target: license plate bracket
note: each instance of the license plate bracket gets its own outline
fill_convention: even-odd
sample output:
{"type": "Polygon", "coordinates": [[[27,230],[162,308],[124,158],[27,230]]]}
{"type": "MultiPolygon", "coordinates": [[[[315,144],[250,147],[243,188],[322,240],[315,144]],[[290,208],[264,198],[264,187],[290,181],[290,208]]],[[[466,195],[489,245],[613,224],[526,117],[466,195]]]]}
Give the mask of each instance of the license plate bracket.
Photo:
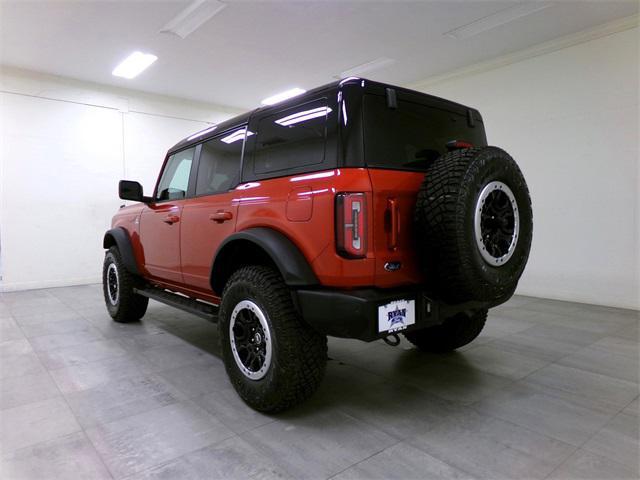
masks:
{"type": "Polygon", "coordinates": [[[415,307],[416,302],[412,299],[403,299],[399,300],[395,300],[384,305],[378,306],[378,333],[391,333],[403,330],[414,324],[416,320],[415,307]]]}

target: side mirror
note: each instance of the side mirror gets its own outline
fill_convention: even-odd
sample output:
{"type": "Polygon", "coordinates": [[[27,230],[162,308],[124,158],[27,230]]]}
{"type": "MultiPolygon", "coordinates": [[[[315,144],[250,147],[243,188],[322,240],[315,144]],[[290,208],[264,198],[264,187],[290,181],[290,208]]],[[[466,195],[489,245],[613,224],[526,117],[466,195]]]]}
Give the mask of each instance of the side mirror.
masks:
{"type": "Polygon", "coordinates": [[[119,183],[119,197],[124,200],[128,200],[148,203],[151,199],[148,197],[143,197],[143,188],[140,183],[135,181],[121,180],[119,183]]]}

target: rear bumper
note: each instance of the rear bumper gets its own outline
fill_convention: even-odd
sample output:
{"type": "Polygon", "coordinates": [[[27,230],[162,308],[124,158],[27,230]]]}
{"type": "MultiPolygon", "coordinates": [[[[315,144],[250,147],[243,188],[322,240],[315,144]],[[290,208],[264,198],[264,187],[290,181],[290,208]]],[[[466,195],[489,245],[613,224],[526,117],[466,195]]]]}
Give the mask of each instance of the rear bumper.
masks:
{"type": "Polygon", "coordinates": [[[378,308],[391,302],[399,300],[415,300],[415,324],[393,332],[418,330],[423,328],[440,324],[446,319],[460,312],[476,310],[490,307],[486,302],[469,302],[457,305],[451,305],[433,300],[420,290],[388,290],[364,289],[344,291],[314,289],[314,290],[296,290],[298,307],[305,322],[320,333],[331,336],[372,341],[389,335],[388,331],[378,332],[378,308]]]}

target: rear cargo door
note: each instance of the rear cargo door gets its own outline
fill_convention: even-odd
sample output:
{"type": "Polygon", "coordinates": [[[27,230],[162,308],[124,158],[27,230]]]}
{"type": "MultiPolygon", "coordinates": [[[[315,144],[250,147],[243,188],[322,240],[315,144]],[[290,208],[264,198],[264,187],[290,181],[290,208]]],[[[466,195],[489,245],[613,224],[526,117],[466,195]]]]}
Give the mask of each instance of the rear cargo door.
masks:
{"type": "Polygon", "coordinates": [[[413,213],[417,192],[424,176],[423,172],[411,172],[381,169],[370,169],[369,173],[372,185],[373,211],[373,248],[376,260],[375,269],[375,285],[381,287],[390,287],[405,284],[414,283],[422,279],[418,266],[416,254],[417,247],[414,243],[413,220],[413,213]]]}
{"type": "Polygon", "coordinates": [[[446,109],[446,102],[440,100],[436,106],[416,101],[421,96],[415,95],[410,99],[404,99],[400,96],[392,102],[383,95],[366,94],[363,103],[364,152],[373,192],[374,243],[373,248],[376,260],[375,286],[390,287],[419,282],[424,280],[418,261],[420,245],[416,244],[414,228],[414,211],[417,194],[428,166],[436,159],[447,152],[447,145],[457,141],[479,146],[486,145],[486,138],[480,116],[474,117],[475,112],[454,104],[450,109],[446,109]]]}

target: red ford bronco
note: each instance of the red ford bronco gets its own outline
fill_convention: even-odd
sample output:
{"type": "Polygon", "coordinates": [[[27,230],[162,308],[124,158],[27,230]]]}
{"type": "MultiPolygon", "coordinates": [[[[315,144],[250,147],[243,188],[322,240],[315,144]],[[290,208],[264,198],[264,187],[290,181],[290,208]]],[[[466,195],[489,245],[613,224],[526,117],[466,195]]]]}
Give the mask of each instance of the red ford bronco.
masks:
{"type": "Polygon", "coordinates": [[[421,93],[357,78],[351,78],[312,90],[277,105],[260,108],[189,136],[168,151],[153,194],[145,197],[138,182],[120,181],[120,198],[141,203],[120,208],[102,242],[106,252],[103,271],[104,297],[109,314],[119,323],[142,319],[150,298],[218,322],[225,368],[240,397],[253,408],[270,413],[286,409],[311,396],[323,377],[327,355],[326,335],[371,341],[385,337],[398,341],[397,331],[422,350],[446,352],[471,342],[483,329],[488,309],[511,298],[528,259],[532,236],[532,211],[528,190],[520,169],[505,151],[487,145],[482,117],[475,109],[421,93]]]}

